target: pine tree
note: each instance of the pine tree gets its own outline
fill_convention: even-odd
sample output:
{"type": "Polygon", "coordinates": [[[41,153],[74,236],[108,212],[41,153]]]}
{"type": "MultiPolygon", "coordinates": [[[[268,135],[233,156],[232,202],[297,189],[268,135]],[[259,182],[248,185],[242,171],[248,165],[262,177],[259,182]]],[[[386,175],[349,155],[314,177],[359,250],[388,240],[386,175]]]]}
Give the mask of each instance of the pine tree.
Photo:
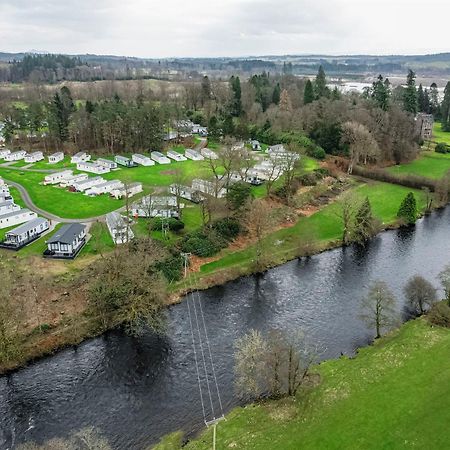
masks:
{"type": "Polygon", "coordinates": [[[304,90],[304,103],[305,105],[313,102],[314,100],[314,90],[312,82],[308,79],[306,82],[304,90]]]}
{"type": "Polygon", "coordinates": [[[416,114],[418,110],[418,96],[415,82],[416,74],[410,69],[408,73],[407,80],[407,85],[404,91],[403,100],[404,107],[405,111],[410,112],[408,113],[416,114]]]}
{"type": "Polygon", "coordinates": [[[403,221],[405,225],[413,225],[416,221],[418,212],[416,199],[413,193],[409,192],[404,199],[401,204],[397,214],[397,217],[403,221]]]}
{"type": "Polygon", "coordinates": [[[441,110],[442,130],[445,131],[450,131],[450,82],[448,82],[445,88],[444,93],[444,98],[441,105],[441,110]]]}
{"type": "Polygon", "coordinates": [[[281,84],[277,83],[274,88],[272,96],[272,103],[278,105],[280,101],[281,90],[280,85],[281,84]]]}
{"type": "Polygon", "coordinates": [[[430,113],[434,115],[435,119],[439,119],[440,117],[439,95],[436,83],[432,83],[430,86],[430,113]]]}
{"type": "Polygon", "coordinates": [[[233,94],[233,98],[232,102],[231,113],[234,117],[239,117],[242,113],[241,86],[240,79],[238,76],[232,76],[230,79],[230,83],[233,94]]]}
{"type": "Polygon", "coordinates": [[[325,72],[321,64],[320,66],[315,81],[315,93],[316,99],[329,95],[329,90],[326,84],[326,77],[325,72]]]}
{"type": "Polygon", "coordinates": [[[417,92],[418,106],[418,111],[423,112],[425,112],[425,95],[422,84],[420,84],[417,92]]]}
{"type": "Polygon", "coordinates": [[[374,232],[374,219],[372,211],[370,202],[367,196],[355,214],[353,232],[353,241],[361,245],[365,244],[372,236],[374,232]]]}
{"type": "Polygon", "coordinates": [[[375,102],[377,106],[385,111],[389,110],[390,88],[390,84],[388,79],[384,80],[381,74],[378,77],[377,81],[373,83],[372,88],[372,92],[371,97],[375,102]]]}

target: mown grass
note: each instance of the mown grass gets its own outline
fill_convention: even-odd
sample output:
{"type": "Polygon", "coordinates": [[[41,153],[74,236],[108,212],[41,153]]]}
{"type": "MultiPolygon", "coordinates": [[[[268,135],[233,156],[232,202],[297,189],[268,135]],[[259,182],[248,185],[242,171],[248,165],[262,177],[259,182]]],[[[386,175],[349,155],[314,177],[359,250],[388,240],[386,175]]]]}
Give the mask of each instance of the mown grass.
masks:
{"type": "Polygon", "coordinates": [[[450,154],[443,154],[427,151],[423,151],[418,158],[410,163],[391,167],[387,170],[393,174],[404,175],[409,175],[407,174],[423,176],[434,179],[439,179],[443,177],[450,168],[450,154]]]}
{"type": "Polygon", "coordinates": [[[433,128],[433,140],[437,142],[442,142],[450,145],[450,132],[446,132],[442,130],[442,124],[437,122],[435,122],[433,128]]]}
{"type": "MultiPolygon", "coordinates": [[[[305,449],[318,450],[401,449],[405,448],[438,449],[448,448],[450,437],[448,424],[450,420],[450,330],[436,327],[431,328],[424,319],[418,319],[402,326],[399,330],[367,347],[360,350],[356,358],[342,358],[325,362],[314,368],[313,372],[320,375],[320,384],[316,387],[305,388],[296,398],[271,401],[234,409],[217,427],[217,448],[258,449],[305,449]]],[[[208,429],[198,438],[190,442],[182,448],[196,450],[211,448],[212,430],[208,429]]],[[[176,433],[165,438],[156,450],[181,448],[182,433],[176,433]]]]}

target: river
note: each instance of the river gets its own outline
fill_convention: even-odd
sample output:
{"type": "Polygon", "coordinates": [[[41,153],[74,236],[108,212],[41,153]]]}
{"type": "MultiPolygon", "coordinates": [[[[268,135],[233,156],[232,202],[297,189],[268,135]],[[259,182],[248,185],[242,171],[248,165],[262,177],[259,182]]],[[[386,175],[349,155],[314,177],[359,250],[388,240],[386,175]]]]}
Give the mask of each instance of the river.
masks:
{"type": "MultiPolygon", "coordinates": [[[[204,426],[199,394],[187,302],[168,308],[166,338],[149,333],[139,338],[128,337],[119,331],[111,332],[43,359],[0,379],[0,450],[14,448],[11,444],[33,440],[39,442],[89,426],[97,427],[115,449],[141,449],[157,441],[163,435],[181,428],[191,434],[204,426]]],[[[371,340],[372,333],[359,318],[359,304],[371,280],[385,280],[397,295],[400,309],[403,301],[402,289],[409,276],[419,273],[437,284],[436,276],[445,264],[450,263],[450,206],[420,220],[414,229],[388,231],[377,236],[364,251],[351,248],[331,250],[308,259],[288,263],[268,271],[264,276],[246,277],[200,293],[200,298],[207,328],[224,410],[228,410],[238,403],[233,388],[233,347],[235,340],[252,328],[261,330],[278,329],[289,332],[302,329],[307,340],[320,348],[323,359],[338,357],[342,353],[350,355],[371,340]]],[[[217,395],[211,386],[216,417],[220,413],[217,395]]]]}

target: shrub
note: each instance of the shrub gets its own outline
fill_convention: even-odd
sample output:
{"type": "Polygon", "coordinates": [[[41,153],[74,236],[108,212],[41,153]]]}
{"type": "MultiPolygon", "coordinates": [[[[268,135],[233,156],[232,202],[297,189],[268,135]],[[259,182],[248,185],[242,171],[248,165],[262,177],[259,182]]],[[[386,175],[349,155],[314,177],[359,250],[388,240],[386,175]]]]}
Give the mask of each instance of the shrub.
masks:
{"type": "Polygon", "coordinates": [[[324,149],[318,146],[314,145],[311,145],[306,148],[306,154],[311,157],[317,159],[323,160],[326,156],[326,153],[324,149]]]}
{"type": "Polygon", "coordinates": [[[414,224],[416,221],[418,212],[417,207],[417,203],[414,194],[411,192],[409,192],[404,199],[401,204],[397,214],[397,217],[403,220],[405,224],[410,225],[414,224]]]}
{"type": "Polygon", "coordinates": [[[174,282],[179,281],[182,277],[182,270],[184,261],[181,255],[175,255],[164,260],[156,264],[156,268],[162,272],[166,279],[170,282],[174,282]]]}
{"type": "Polygon", "coordinates": [[[435,152],[443,154],[450,153],[450,146],[444,143],[438,143],[435,148],[435,152]]]}
{"type": "Polygon", "coordinates": [[[212,228],[219,236],[223,238],[227,241],[230,241],[236,238],[239,234],[241,230],[241,226],[237,219],[233,218],[224,218],[213,223],[212,228]]]}
{"type": "Polygon", "coordinates": [[[181,243],[181,247],[184,252],[192,253],[198,256],[203,257],[207,257],[212,256],[218,252],[223,248],[224,244],[215,238],[217,237],[212,235],[214,234],[206,235],[203,231],[199,231],[191,234],[187,236],[181,243]]]}
{"type": "MultiPolygon", "coordinates": [[[[178,232],[185,228],[185,224],[181,220],[174,218],[167,218],[169,219],[165,219],[165,221],[168,225],[169,229],[170,230],[174,232],[178,232]]],[[[152,223],[151,228],[152,226],[152,230],[160,230],[162,229],[162,225],[163,219],[159,218],[155,218],[152,223]]]]}
{"type": "Polygon", "coordinates": [[[330,176],[330,172],[327,168],[323,168],[321,167],[319,168],[314,170],[314,173],[321,175],[322,178],[324,178],[328,176],[330,176]]]}
{"type": "Polygon", "coordinates": [[[444,302],[440,302],[433,305],[428,314],[428,318],[429,322],[435,325],[450,328],[450,307],[444,302]]]}
{"type": "Polygon", "coordinates": [[[321,177],[317,173],[313,172],[309,172],[304,174],[299,177],[299,180],[303,186],[315,186],[320,179],[321,177]]]}

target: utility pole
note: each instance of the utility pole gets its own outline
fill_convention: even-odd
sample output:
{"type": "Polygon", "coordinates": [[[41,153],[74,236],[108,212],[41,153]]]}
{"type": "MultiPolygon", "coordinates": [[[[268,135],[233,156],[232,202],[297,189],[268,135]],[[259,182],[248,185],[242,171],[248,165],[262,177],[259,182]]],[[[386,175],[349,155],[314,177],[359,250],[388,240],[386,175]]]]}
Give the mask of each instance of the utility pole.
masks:
{"type": "Polygon", "coordinates": [[[213,429],[213,441],[212,445],[213,445],[212,449],[215,450],[216,450],[216,433],[217,423],[223,420],[226,420],[224,416],[222,414],[222,416],[216,419],[216,418],[210,421],[205,421],[206,426],[208,427],[212,425],[213,429]]]}
{"type": "Polygon", "coordinates": [[[187,270],[188,266],[189,256],[191,256],[191,253],[181,253],[181,255],[184,259],[184,278],[188,277],[187,276],[187,270]]]}

